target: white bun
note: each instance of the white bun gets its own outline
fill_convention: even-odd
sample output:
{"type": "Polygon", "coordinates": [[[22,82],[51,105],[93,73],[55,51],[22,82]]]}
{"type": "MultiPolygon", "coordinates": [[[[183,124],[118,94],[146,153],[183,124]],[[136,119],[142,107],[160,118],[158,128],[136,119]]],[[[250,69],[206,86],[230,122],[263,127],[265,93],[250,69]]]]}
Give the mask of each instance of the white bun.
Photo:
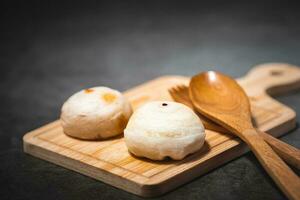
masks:
{"type": "Polygon", "coordinates": [[[121,93],[115,90],[105,87],[95,87],[77,92],[73,95],[63,104],[61,112],[61,120],[64,133],[73,137],[90,140],[97,139],[105,139],[122,133],[132,113],[131,107],[129,103],[121,93]]]}
{"type": "Polygon", "coordinates": [[[204,128],[200,119],[191,109],[184,105],[175,102],[155,101],[156,102],[151,102],[144,105],[134,112],[130,119],[124,132],[125,141],[129,151],[136,156],[144,157],[155,160],[161,160],[167,157],[177,160],[183,159],[187,155],[195,152],[203,146],[205,139],[205,133],[204,128]]]}

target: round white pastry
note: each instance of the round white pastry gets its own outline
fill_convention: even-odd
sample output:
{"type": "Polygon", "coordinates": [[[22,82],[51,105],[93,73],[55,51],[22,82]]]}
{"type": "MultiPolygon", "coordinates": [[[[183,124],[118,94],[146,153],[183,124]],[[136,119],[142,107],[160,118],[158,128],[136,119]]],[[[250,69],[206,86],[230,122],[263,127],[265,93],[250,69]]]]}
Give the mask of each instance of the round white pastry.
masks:
{"type": "Polygon", "coordinates": [[[203,146],[205,139],[205,133],[203,125],[198,116],[188,107],[180,103],[163,101],[156,101],[147,103],[134,112],[129,121],[124,132],[125,141],[129,151],[136,156],[144,157],[155,160],[161,160],[167,157],[177,160],[183,159],[186,156],[199,150],[203,146]]]}
{"type": "Polygon", "coordinates": [[[125,128],[132,111],[130,104],[120,92],[106,87],[95,87],[80,91],[71,96],[62,106],[61,115],[61,121],[64,133],[70,136],[82,139],[94,140],[95,139],[105,139],[122,133],[125,128]]]}

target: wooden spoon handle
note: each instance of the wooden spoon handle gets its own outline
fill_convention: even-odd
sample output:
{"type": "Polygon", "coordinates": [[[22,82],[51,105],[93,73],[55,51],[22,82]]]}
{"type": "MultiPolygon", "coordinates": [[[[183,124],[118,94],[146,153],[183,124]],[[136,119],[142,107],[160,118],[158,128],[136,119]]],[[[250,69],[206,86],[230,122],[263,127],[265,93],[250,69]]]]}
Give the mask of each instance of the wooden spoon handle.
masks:
{"type": "Polygon", "coordinates": [[[266,133],[259,131],[258,131],[260,134],[264,139],[272,148],[283,160],[292,166],[297,167],[295,168],[300,169],[300,150],[280,140],[273,137],[266,133]]]}
{"type": "Polygon", "coordinates": [[[264,168],[273,179],[277,185],[286,194],[289,199],[300,200],[300,179],[280,158],[273,150],[263,139],[257,132],[253,127],[253,129],[249,129],[245,131],[241,134],[242,139],[248,144],[250,148],[254,153],[264,168]]]}
{"type": "MultiPolygon", "coordinates": [[[[263,138],[272,148],[282,159],[290,165],[300,170],[300,150],[268,134],[258,130],[257,131],[263,138]]],[[[211,130],[216,131],[218,132],[229,133],[229,131],[213,122],[205,117],[201,115],[201,119],[205,128],[211,130]]]]}

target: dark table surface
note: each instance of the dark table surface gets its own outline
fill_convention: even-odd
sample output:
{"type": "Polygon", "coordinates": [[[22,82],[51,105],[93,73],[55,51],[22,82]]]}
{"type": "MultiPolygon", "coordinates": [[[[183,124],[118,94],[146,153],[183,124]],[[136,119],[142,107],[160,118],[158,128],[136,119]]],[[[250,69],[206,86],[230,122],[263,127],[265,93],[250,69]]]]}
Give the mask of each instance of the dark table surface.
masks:
{"type": "MultiPolygon", "coordinates": [[[[252,66],[266,62],[286,62],[300,66],[300,16],[299,7],[296,3],[271,1],[265,2],[260,1],[248,3],[236,1],[174,3],[174,1],[115,2],[33,1],[11,2],[1,3],[0,84],[1,113],[0,120],[0,199],[140,199],[139,197],[117,189],[103,183],[23,153],[22,146],[22,137],[26,132],[59,118],[61,104],[73,93],[81,89],[93,86],[104,85],[123,91],[153,78],[168,74],[185,75],[190,76],[203,70],[218,70],[235,77],[243,76],[252,66]]],[[[157,199],[286,199],[264,171],[252,153],[247,154],[192,181],[157,199]]],[[[276,98],[300,113],[300,91],[276,98]]],[[[297,128],[281,138],[286,142],[300,148],[300,129],[297,128]]]]}

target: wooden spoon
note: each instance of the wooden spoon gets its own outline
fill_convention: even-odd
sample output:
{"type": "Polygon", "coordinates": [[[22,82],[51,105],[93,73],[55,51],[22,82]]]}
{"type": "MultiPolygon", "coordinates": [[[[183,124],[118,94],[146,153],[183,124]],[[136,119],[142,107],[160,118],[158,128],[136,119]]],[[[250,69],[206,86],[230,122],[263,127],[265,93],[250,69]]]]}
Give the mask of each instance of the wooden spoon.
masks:
{"type": "Polygon", "coordinates": [[[296,174],[289,168],[273,150],[263,139],[257,131],[252,125],[249,100],[244,91],[235,80],[225,75],[213,71],[209,71],[197,75],[192,78],[190,82],[189,91],[190,97],[197,111],[225,128],[239,137],[245,142],[247,143],[250,148],[254,153],[262,165],[275,182],[287,196],[289,199],[300,199],[300,180],[296,174]]]}
{"type": "MultiPolygon", "coordinates": [[[[284,161],[291,165],[300,170],[300,150],[266,133],[259,131],[259,132],[263,138],[273,149],[284,161]]],[[[225,133],[230,133],[229,131],[215,123],[211,120],[199,113],[198,113],[194,107],[189,95],[189,89],[187,86],[183,85],[179,85],[169,89],[169,92],[173,99],[177,102],[182,103],[191,108],[195,110],[199,117],[200,117],[203,124],[206,129],[225,133]]]]}

